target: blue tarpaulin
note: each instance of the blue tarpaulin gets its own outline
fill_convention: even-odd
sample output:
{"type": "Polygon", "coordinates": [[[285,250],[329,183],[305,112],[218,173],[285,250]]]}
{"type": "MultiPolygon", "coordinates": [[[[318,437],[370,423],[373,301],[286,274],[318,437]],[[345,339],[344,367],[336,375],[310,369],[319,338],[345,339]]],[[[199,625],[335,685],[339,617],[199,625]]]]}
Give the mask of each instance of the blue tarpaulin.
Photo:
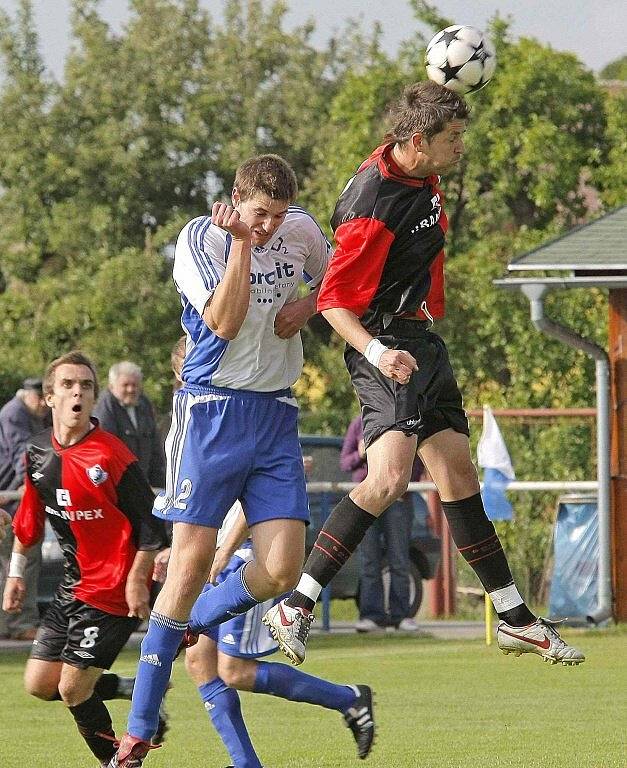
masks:
{"type": "Polygon", "coordinates": [[[549,617],[555,618],[583,619],[595,610],[597,603],[598,577],[598,525],[597,500],[595,496],[580,496],[570,495],[560,498],[554,533],[554,563],[549,602],[549,617]]]}

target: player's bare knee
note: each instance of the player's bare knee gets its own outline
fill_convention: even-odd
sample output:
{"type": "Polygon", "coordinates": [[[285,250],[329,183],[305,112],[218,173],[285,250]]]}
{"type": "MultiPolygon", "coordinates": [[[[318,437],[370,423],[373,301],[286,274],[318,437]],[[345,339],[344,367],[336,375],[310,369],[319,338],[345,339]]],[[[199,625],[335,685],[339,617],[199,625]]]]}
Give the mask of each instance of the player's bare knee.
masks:
{"type": "Polygon", "coordinates": [[[185,659],[185,667],[188,674],[193,681],[198,685],[208,681],[215,677],[215,667],[207,663],[203,655],[194,652],[195,648],[190,648],[186,650],[185,659]]]}
{"type": "Polygon", "coordinates": [[[244,671],[238,667],[230,664],[227,665],[219,664],[219,674],[224,683],[230,687],[236,689],[241,689],[245,679],[244,671]]]}
{"type": "Polygon", "coordinates": [[[93,692],[93,684],[86,685],[73,679],[67,680],[60,679],[59,688],[59,693],[64,703],[69,707],[76,706],[89,699],[93,692]]]}
{"type": "Polygon", "coordinates": [[[24,682],[24,688],[26,693],[41,700],[48,701],[56,699],[58,695],[58,687],[44,681],[25,677],[24,682]]]}
{"type": "Polygon", "coordinates": [[[301,566],[295,567],[290,563],[285,563],[283,568],[274,569],[268,575],[268,584],[270,593],[269,597],[275,597],[291,590],[296,586],[300,575],[301,566]]]}
{"type": "Polygon", "coordinates": [[[218,658],[218,673],[221,679],[230,687],[239,690],[251,690],[254,681],[255,669],[254,663],[249,660],[236,657],[231,657],[221,653],[218,658]]]}
{"type": "Polygon", "coordinates": [[[58,693],[59,675],[56,670],[49,669],[47,665],[37,661],[27,663],[24,673],[23,681],[25,693],[42,700],[49,701],[58,698],[58,693]]]}
{"type": "Polygon", "coordinates": [[[407,489],[409,478],[406,473],[397,472],[392,470],[376,478],[367,478],[361,486],[374,505],[385,509],[404,494],[407,489]]]}

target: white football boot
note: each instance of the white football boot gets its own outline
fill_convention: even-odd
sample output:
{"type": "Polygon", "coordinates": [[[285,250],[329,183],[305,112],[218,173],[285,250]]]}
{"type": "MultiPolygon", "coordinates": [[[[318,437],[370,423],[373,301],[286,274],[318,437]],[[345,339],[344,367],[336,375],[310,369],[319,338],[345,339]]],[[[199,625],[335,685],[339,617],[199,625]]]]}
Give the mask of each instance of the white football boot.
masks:
{"type": "Polygon", "coordinates": [[[304,661],[306,652],[306,645],[311,625],[314,620],[314,614],[301,607],[293,607],[286,605],[285,601],[281,601],[267,612],[261,620],[267,626],[280,648],[293,665],[299,665],[304,661]]]}
{"type": "Polygon", "coordinates": [[[560,636],[555,627],[555,623],[538,617],[532,624],[522,627],[511,626],[503,621],[499,622],[497,629],[497,642],[498,646],[504,654],[514,653],[517,657],[524,653],[534,653],[543,657],[545,661],[554,664],[560,662],[564,665],[576,665],[585,661],[585,656],[582,652],[566,643],[560,636]]]}

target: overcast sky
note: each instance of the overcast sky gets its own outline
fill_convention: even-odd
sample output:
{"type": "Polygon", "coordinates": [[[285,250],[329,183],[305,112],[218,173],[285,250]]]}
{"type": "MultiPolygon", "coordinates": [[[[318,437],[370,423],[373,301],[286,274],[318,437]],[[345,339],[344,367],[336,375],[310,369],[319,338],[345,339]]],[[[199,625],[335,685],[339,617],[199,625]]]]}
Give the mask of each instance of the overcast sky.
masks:
{"type": "MultiPolygon", "coordinates": [[[[627,28],[627,3],[622,0],[475,0],[437,0],[437,7],[441,14],[454,19],[455,23],[466,23],[482,28],[487,20],[498,11],[502,17],[512,16],[511,31],[515,37],[525,36],[534,37],[556,49],[574,52],[586,66],[596,71],[626,53],[625,32],[627,28]]],[[[361,17],[366,26],[377,19],[382,25],[384,33],[383,42],[387,51],[394,52],[399,42],[410,37],[412,29],[419,29],[407,0],[288,0],[290,8],[287,25],[294,26],[311,17],[315,18],[317,29],[315,42],[323,43],[333,33],[341,30],[346,19],[361,17]]],[[[69,43],[69,16],[70,0],[33,0],[45,63],[58,78],[62,72],[63,62],[69,43]]],[[[128,0],[100,0],[101,14],[115,30],[120,30],[128,16],[128,0]]],[[[223,0],[200,0],[202,5],[219,17],[223,0]]],[[[18,4],[17,0],[0,0],[0,7],[13,14],[18,4]]]]}

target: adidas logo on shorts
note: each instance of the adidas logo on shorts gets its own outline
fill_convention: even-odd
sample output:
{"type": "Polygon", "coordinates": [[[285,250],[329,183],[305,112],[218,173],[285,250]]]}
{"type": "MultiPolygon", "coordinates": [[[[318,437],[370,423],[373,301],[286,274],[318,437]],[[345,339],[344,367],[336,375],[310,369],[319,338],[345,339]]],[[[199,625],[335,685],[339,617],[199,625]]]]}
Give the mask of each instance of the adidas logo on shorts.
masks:
{"type": "Polygon", "coordinates": [[[221,639],[223,643],[232,645],[236,645],[236,641],[234,637],[230,632],[229,634],[227,634],[221,639]]]}
{"type": "Polygon", "coordinates": [[[157,654],[145,654],[140,656],[140,662],[144,662],[150,664],[154,666],[161,667],[162,665],[160,660],[157,654]]]}

